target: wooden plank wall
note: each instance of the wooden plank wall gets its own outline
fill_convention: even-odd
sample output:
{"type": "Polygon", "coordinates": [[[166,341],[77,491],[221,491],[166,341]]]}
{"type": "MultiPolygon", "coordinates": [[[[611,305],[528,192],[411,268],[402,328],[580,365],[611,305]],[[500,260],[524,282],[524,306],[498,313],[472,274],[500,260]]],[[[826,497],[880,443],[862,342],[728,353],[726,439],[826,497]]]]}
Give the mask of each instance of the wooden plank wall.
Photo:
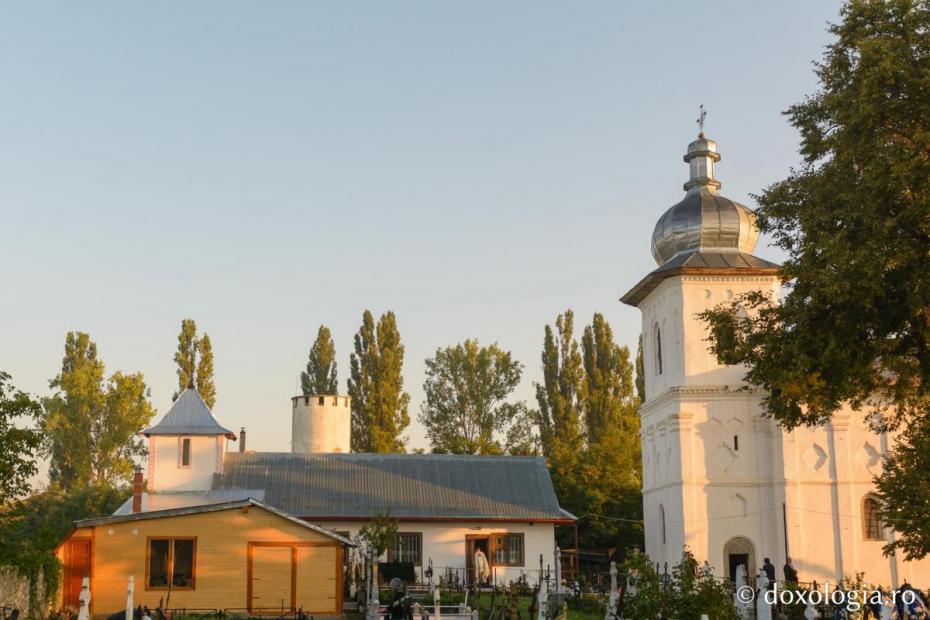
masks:
{"type": "MultiPolygon", "coordinates": [[[[247,608],[249,543],[316,543],[315,549],[298,563],[296,588],[300,601],[308,601],[304,609],[310,613],[329,614],[341,612],[341,576],[342,548],[341,543],[258,507],[250,507],[207,513],[100,525],[93,528],[93,614],[102,617],[125,608],[127,577],[133,574],[136,586],[135,602],[154,609],[167,595],[167,590],[146,588],[146,540],[153,537],[197,537],[195,586],[193,590],[171,590],[170,608],[210,609],[247,608]]],[[[286,553],[287,563],[281,570],[290,573],[292,557],[286,553]]],[[[71,536],[90,536],[88,529],[74,531],[71,536]]]]}

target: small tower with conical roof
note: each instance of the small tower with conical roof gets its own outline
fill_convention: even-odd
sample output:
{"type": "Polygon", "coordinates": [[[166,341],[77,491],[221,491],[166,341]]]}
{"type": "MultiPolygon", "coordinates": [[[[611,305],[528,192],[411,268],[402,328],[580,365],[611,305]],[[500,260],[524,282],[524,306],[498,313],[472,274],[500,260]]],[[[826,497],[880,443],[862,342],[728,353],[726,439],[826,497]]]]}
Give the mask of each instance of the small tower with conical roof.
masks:
{"type": "Polygon", "coordinates": [[[770,486],[761,492],[758,481],[777,479],[772,460],[777,457],[768,423],[759,416],[760,394],[740,389],[745,368],[721,365],[707,348],[707,327],[696,315],[749,291],[764,291],[777,298],[780,289],[779,266],[752,255],[759,233],[751,209],[722,195],[714,168],[721,158],[715,142],[704,135],[703,131],[688,145],[684,160],[691,167],[684,198],[661,215],[653,231],[651,249],[658,266],[621,298],[623,302],[641,309],[646,398],[640,410],[643,463],[643,495],[647,553],[655,561],[676,565],[686,544],[694,554],[725,570],[740,561],[754,571],[764,552],[775,558],[784,545],[775,507],[780,501],[770,486]],[[730,520],[710,523],[708,519],[719,517],[730,520]]]}
{"type": "Polygon", "coordinates": [[[236,440],[236,435],[219,424],[196,389],[191,385],[180,394],[167,413],[153,426],[141,432],[148,440],[148,492],[210,491],[214,473],[222,473],[227,439],[236,440]]]}

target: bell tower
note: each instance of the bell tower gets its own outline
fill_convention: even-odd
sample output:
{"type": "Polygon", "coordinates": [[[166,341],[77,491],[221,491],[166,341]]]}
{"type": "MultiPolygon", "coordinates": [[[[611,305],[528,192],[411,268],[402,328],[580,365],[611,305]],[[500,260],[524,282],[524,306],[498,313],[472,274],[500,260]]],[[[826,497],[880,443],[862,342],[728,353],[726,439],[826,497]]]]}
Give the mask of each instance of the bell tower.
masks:
{"type": "Polygon", "coordinates": [[[705,136],[703,131],[688,146],[683,160],[689,165],[689,179],[684,183],[685,197],[659,217],[652,236],[652,253],[658,266],[621,298],[622,302],[641,309],[646,398],[641,408],[644,516],[646,527],[646,551],[654,561],[677,564],[685,544],[699,558],[709,560],[723,575],[729,568],[724,549],[777,548],[778,522],[771,518],[772,489],[760,490],[759,480],[773,479],[773,434],[768,421],[759,416],[760,394],[741,389],[744,368],[720,365],[707,347],[707,327],[696,315],[751,290],[763,290],[776,297],[779,292],[779,266],[752,255],[759,235],[754,214],[748,207],[721,195],[714,168],[721,159],[716,142],[705,136]],[[739,536],[740,545],[729,542],[739,536]]]}

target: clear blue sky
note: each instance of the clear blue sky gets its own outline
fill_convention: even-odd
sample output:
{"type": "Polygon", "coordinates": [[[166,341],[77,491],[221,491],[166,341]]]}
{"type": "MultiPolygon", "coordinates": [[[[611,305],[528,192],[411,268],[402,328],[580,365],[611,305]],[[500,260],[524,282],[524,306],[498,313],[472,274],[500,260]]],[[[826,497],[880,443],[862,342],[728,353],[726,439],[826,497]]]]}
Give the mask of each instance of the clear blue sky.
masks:
{"type": "MultiPolygon", "coordinates": [[[[680,157],[694,135],[698,104],[708,107],[707,133],[720,143],[723,194],[752,205],[750,194],[783,177],[797,161],[797,135],[780,113],[815,88],[811,62],[821,56],[839,2],[534,2],[74,2],[5,4],[0,15],[0,365],[20,388],[42,395],[59,368],[67,330],[89,331],[108,370],[143,371],[160,415],[168,408],[176,380],[172,359],[180,319],[191,316],[214,339],[218,418],[229,427],[248,426],[252,449],[289,450],[290,398],[319,323],[332,327],[339,355],[340,387],[344,391],[351,343],[363,310],[395,310],[407,351],[405,378],[415,419],[422,394],[423,360],[439,347],[472,337],[510,349],[527,366],[518,396],[532,401],[544,325],[569,306],[583,323],[597,310],[608,316],[619,342],[635,347],[640,315],[617,298],[654,267],[648,244],[656,218],[681,197],[687,169],[680,157]]],[[[412,447],[426,444],[416,423],[409,430],[412,447]]],[[[779,259],[761,244],[756,254],[779,259]]]]}

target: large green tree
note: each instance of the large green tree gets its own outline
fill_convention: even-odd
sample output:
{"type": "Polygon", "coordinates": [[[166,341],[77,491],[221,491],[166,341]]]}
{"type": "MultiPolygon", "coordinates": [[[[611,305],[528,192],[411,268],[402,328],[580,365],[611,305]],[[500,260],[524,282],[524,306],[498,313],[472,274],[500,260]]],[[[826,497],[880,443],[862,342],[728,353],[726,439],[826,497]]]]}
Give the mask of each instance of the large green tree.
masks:
{"type": "Polygon", "coordinates": [[[192,319],[183,319],[178,338],[178,345],[174,360],[177,365],[178,389],[172,397],[176,400],[182,391],[192,385],[197,389],[204,401],[211,410],[214,406],[216,399],[216,390],[214,380],[214,367],[212,345],[209,335],[205,333],[198,338],[196,322],[192,319]]]}
{"type": "Polygon", "coordinates": [[[423,385],[426,399],[422,405],[419,419],[424,426],[434,452],[460,454],[500,454],[506,452],[526,453],[531,443],[528,411],[525,402],[506,402],[520,381],[523,368],[521,363],[513,358],[510,352],[502,350],[496,343],[486,347],[480,346],[477,340],[466,339],[462,344],[438,349],[433,357],[426,360],[426,379],[423,385]]]}
{"type": "Polygon", "coordinates": [[[800,131],[802,164],[785,179],[768,187],[758,199],[758,225],[787,255],[781,274],[788,287],[780,304],[763,293],[751,293],[704,314],[711,331],[711,348],[723,363],[748,365],[747,382],[765,389],[764,410],[786,429],[822,423],[847,404],[884,428],[903,430],[892,448],[890,466],[880,480],[883,512],[898,534],[885,551],[902,550],[906,558],[920,558],[930,553],[930,470],[927,456],[909,450],[916,432],[927,434],[930,393],[930,117],[930,3],[926,0],[853,1],[843,6],[840,22],[829,28],[835,38],[816,67],[819,90],[786,111],[792,125],[800,131]],[[898,473],[911,469],[910,485],[889,484],[898,473]],[[908,517],[897,510],[907,505],[921,508],[908,517]]]}
{"type": "Polygon", "coordinates": [[[320,325],[317,336],[310,350],[306,370],[301,373],[301,381],[302,391],[305,396],[316,395],[333,395],[338,393],[337,367],[334,341],[328,327],[320,325]]]}
{"type": "Polygon", "coordinates": [[[41,407],[39,403],[14,387],[9,374],[0,371],[0,506],[28,492],[30,488],[29,479],[37,473],[36,458],[42,443],[42,434],[35,426],[41,415],[41,407]]]}
{"type": "Polygon", "coordinates": [[[403,365],[404,351],[394,313],[390,311],[382,315],[376,325],[370,310],[363,313],[362,325],[355,337],[354,353],[350,357],[350,377],[348,381],[348,391],[352,398],[351,409],[352,450],[356,452],[396,453],[405,451],[406,439],[401,435],[410,422],[408,410],[410,397],[403,389],[403,365]]]}
{"type": "Polygon", "coordinates": [[[49,458],[49,474],[51,481],[68,490],[96,483],[113,485],[129,479],[135,459],[146,452],[137,433],[151,421],[154,411],[148,399],[148,391],[141,373],[126,374],[119,371],[104,379],[105,366],[97,356],[97,348],[86,333],[70,332],[66,336],[65,351],[61,372],[49,383],[55,394],[44,400],[40,426],[45,435],[43,451],[49,458]]]}

